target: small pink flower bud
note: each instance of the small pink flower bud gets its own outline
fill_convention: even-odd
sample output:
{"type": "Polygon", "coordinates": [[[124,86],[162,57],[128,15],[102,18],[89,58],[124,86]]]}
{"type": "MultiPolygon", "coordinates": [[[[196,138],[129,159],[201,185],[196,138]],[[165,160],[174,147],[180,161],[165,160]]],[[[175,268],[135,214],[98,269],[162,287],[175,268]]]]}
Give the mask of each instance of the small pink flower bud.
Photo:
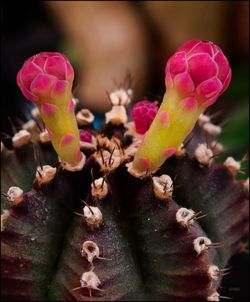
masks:
{"type": "Polygon", "coordinates": [[[182,98],[193,96],[202,106],[207,107],[214,103],[217,99],[227,88],[231,80],[231,70],[227,59],[220,48],[212,42],[208,42],[197,40],[190,40],[180,47],[168,61],[166,65],[166,75],[165,80],[166,88],[169,89],[175,88],[182,98]]]}
{"type": "Polygon", "coordinates": [[[85,130],[79,130],[80,136],[80,141],[85,142],[91,143],[92,141],[92,135],[91,131],[85,130]]]}
{"type": "Polygon", "coordinates": [[[158,109],[157,105],[153,103],[146,100],[141,101],[137,102],[131,111],[131,116],[134,121],[136,130],[136,132],[140,134],[144,134],[149,128],[151,124],[157,113],[158,109]]]}
{"type": "Polygon", "coordinates": [[[27,60],[25,62],[20,70],[17,75],[17,83],[23,94],[26,98],[37,103],[41,103],[45,100],[47,101],[57,97],[64,93],[66,89],[71,89],[72,83],[73,83],[74,73],[73,69],[70,63],[67,58],[63,54],[56,52],[43,52],[33,56],[27,60]]]}

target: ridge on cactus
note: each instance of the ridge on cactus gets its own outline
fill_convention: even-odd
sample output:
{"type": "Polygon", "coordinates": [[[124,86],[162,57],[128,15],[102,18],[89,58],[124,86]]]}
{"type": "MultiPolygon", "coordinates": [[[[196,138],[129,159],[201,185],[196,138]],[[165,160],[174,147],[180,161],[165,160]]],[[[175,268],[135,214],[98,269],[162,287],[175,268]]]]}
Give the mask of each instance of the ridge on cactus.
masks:
{"type": "Polygon", "coordinates": [[[153,122],[146,136],[135,157],[133,164],[134,169],[141,171],[156,171],[167,158],[174,154],[185,138],[192,130],[199,116],[206,108],[214,103],[221,94],[225,91],[229,84],[231,79],[231,70],[227,59],[219,47],[211,42],[205,42],[197,40],[191,40],[182,45],[168,61],[166,65],[165,75],[166,92],[164,96],[163,101],[153,122]]]}
{"type": "Polygon", "coordinates": [[[23,94],[27,99],[35,103],[39,109],[52,143],[61,160],[73,165],[77,164],[83,159],[83,155],[80,151],[79,136],[76,120],[74,113],[74,102],[72,99],[72,92],[71,92],[74,76],[74,70],[65,55],[57,52],[43,52],[33,56],[26,61],[17,75],[17,83],[23,94]]]}
{"type": "Polygon", "coordinates": [[[214,157],[225,149],[218,141],[218,135],[224,130],[219,126],[213,124],[213,117],[203,113],[229,85],[231,72],[228,62],[219,47],[210,42],[198,41],[189,41],[179,48],[167,63],[165,80],[167,90],[159,109],[155,103],[145,100],[136,103],[130,112],[133,121],[128,120],[128,107],[133,95],[131,87],[123,87],[109,93],[112,107],[106,114],[105,123],[98,130],[93,127],[94,115],[86,108],[79,108],[74,116],[75,99],[71,92],[74,72],[67,58],[63,54],[46,52],[33,56],[25,62],[17,77],[18,85],[25,96],[37,105],[39,110],[32,112],[33,119],[25,123],[12,138],[11,148],[1,142],[2,203],[1,228],[1,300],[6,301],[218,301],[224,297],[221,293],[222,277],[230,272],[228,262],[232,256],[244,250],[249,229],[249,179],[237,180],[237,174],[241,172],[242,161],[229,156],[223,163],[214,163],[214,157]],[[43,119],[47,130],[39,129],[38,123],[43,119]]]}

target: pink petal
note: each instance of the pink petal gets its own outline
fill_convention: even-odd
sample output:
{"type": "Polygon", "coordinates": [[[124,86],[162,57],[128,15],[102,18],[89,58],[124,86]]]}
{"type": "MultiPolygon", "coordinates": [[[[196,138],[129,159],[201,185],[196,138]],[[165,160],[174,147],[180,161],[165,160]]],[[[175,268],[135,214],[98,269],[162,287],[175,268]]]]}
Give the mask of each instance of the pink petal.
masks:
{"type": "Polygon", "coordinates": [[[192,55],[196,53],[201,53],[199,54],[205,53],[209,54],[212,58],[213,54],[213,49],[211,45],[211,43],[207,42],[204,42],[196,44],[188,54],[187,58],[192,55]]]}
{"type": "Polygon", "coordinates": [[[41,74],[37,76],[32,83],[30,88],[31,92],[41,98],[50,98],[50,92],[56,81],[56,79],[54,76],[41,74]]]}
{"type": "Polygon", "coordinates": [[[28,89],[30,89],[30,86],[33,80],[40,74],[42,74],[42,69],[37,66],[37,65],[30,61],[24,64],[20,72],[20,79],[25,87],[28,89]]]}
{"type": "Polygon", "coordinates": [[[211,45],[211,46],[213,50],[214,55],[215,55],[219,52],[222,52],[223,53],[220,47],[217,45],[211,42],[210,41],[211,45]]]}
{"type": "MultiPolygon", "coordinates": [[[[138,110],[140,111],[140,114],[142,115],[142,114],[145,114],[146,112],[148,112],[148,108],[147,107],[139,107],[138,110]]],[[[146,101],[145,101],[145,104],[146,104],[146,101]]],[[[148,104],[148,105],[150,105],[148,104]]],[[[149,103],[149,102],[148,103],[149,103]]]]}
{"type": "Polygon", "coordinates": [[[187,68],[187,65],[185,57],[185,53],[183,52],[179,52],[172,56],[169,61],[170,73],[173,78],[177,74],[185,72],[187,68]]]}
{"type": "Polygon", "coordinates": [[[65,72],[66,76],[65,74],[66,80],[68,80],[69,82],[73,81],[74,75],[74,71],[71,65],[68,60],[65,61],[66,69],[66,74],[65,72]]]}
{"type": "Polygon", "coordinates": [[[194,91],[195,87],[193,82],[188,72],[184,72],[186,73],[178,74],[174,79],[174,84],[177,90],[183,95],[187,95],[194,91]]]}
{"type": "Polygon", "coordinates": [[[67,89],[69,85],[70,84],[66,81],[62,80],[58,81],[56,81],[55,85],[52,90],[51,93],[51,98],[54,98],[63,94],[67,89]]]}
{"type": "Polygon", "coordinates": [[[177,49],[177,52],[182,51],[186,52],[187,53],[196,45],[202,43],[202,41],[200,40],[189,40],[177,49]]]}
{"type": "Polygon", "coordinates": [[[218,77],[222,83],[223,84],[228,74],[230,68],[229,65],[228,61],[222,52],[219,52],[215,55],[214,60],[218,65],[218,77]]]}
{"type": "Polygon", "coordinates": [[[48,57],[45,63],[44,68],[45,72],[49,74],[58,77],[56,78],[60,80],[64,80],[66,79],[65,60],[65,59],[59,56],[55,56],[51,57],[48,57]]]}
{"type": "Polygon", "coordinates": [[[208,80],[200,84],[197,88],[197,94],[199,99],[203,101],[204,99],[204,101],[216,96],[219,96],[222,90],[222,85],[220,81],[215,77],[213,78],[208,80]]]}
{"type": "Polygon", "coordinates": [[[48,56],[44,53],[39,53],[41,54],[38,54],[34,56],[33,57],[33,62],[37,65],[43,70],[44,70],[44,65],[46,61],[47,57],[48,56]]]}
{"type": "Polygon", "coordinates": [[[196,86],[197,86],[204,81],[209,79],[210,78],[211,78],[217,74],[217,68],[215,63],[211,57],[207,54],[196,54],[194,55],[188,59],[189,73],[195,85],[196,86]]]}

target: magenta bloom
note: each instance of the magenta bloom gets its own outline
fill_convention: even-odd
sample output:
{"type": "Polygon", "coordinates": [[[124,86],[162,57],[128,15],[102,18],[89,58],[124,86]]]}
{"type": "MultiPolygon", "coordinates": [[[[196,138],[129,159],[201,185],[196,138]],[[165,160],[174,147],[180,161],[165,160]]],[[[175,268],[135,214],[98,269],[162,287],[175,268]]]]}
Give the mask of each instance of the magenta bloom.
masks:
{"type": "Polygon", "coordinates": [[[91,131],[85,130],[79,130],[80,137],[80,141],[90,143],[92,142],[92,135],[91,131]]]}
{"type": "Polygon", "coordinates": [[[21,69],[17,75],[17,83],[22,92],[25,97],[31,101],[39,103],[43,102],[43,100],[50,100],[56,98],[66,91],[66,89],[71,89],[72,84],[74,76],[74,71],[70,63],[67,58],[63,54],[56,52],[43,52],[33,56],[26,60],[21,69]]]}
{"type": "Polygon", "coordinates": [[[131,116],[134,121],[136,130],[136,132],[140,134],[144,134],[149,128],[158,111],[158,107],[153,103],[146,100],[141,101],[137,102],[131,111],[131,116]]]}
{"type": "Polygon", "coordinates": [[[226,90],[231,80],[231,70],[227,59],[220,48],[212,42],[206,42],[198,40],[190,40],[181,46],[167,62],[165,71],[166,75],[165,81],[167,90],[174,87],[182,97],[195,97],[202,105],[206,107],[214,103],[218,97],[220,95],[226,90]]]}

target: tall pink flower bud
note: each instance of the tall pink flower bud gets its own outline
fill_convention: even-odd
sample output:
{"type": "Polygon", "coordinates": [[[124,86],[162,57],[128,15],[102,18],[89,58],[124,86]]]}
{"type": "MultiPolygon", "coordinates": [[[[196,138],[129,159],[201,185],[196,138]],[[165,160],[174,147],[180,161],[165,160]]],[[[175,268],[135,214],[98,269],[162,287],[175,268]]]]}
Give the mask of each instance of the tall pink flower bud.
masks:
{"type": "Polygon", "coordinates": [[[208,42],[197,40],[191,40],[182,45],[168,61],[166,65],[165,73],[166,73],[165,81],[167,90],[173,88],[179,93],[181,97],[194,97],[202,106],[206,107],[214,103],[217,99],[227,88],[231,80],[231,70],[227,59],[220,48],[212,42],[208,42]]]}
{"type": "Polygon", "coordinates": [[[196,40],[191,40],[182,45],[167,62],[165,70],[165,76],[166,92],[158,112],[146,134],[144,139],[135,156],[133,164],[133,168],[140,172],[157,170],[166,159],[174,154],[194,126],[199,116],[206,108],[214,103],[217,99],[227,88],[231,79],[231,70],[227,59],[220,48],[212,42],[207,42],[196,40]]]}
{"type": "Polygon", "coordinates": [[[61,160],[72,166],[74,166],[83,161],[83,155],[80,151],[79,136],[76,119],[74,113],[74,103],[72,99],[72,87],[74,76],[74,71],[68,59],[63,54],[56,52],[42,52],[26,60],[21,69],[17,75],[17,83],[22,92],[25,97],[36,104],[39,109],[43,120],[50,136],[53,145],[61,160]]]}

